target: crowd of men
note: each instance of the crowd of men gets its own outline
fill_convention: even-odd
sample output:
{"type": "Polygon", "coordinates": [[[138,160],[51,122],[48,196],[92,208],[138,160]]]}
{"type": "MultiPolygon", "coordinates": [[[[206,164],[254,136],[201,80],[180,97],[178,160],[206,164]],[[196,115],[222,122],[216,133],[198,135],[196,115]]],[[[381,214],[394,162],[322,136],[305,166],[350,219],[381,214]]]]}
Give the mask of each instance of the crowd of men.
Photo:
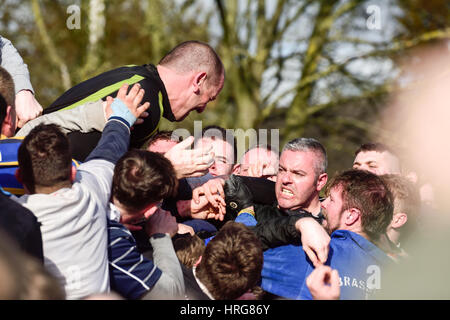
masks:
{"type": "Polygon", "coordinates": [[[416,185],[407,178],[396,153],[383,143],[365,143],[355,153],[355,159],[348,169],[329,178],[327,171],[327,151],[315,138],[302,137],[289,141],[280,151],[269,145],[254,145],[238,159],[236,140],[223,128],[216,126],[205,127],[200,138],[189,137],[183,140],[171,132],[158,130],[162,117],[170,121],[181,121],[192,111],[203,112],[209,102],[217,98],[225,83],[225,69],[216,52],[207,44],[196,41],[183,42],[166,54],[157,65],[130,66],[117,68],[82,82],[66,92],[43,110],[35,98],[26,66],[10,42],[0,36],[1,57],[0,78],[0,117],[2,138],[0,142],[0,202],[0,276],[2,284],[0,299],[86,299],[90,298],[143,299],[375,299],[383,287],[383,270],[408,258],[409,238],[418,231],[421,203],[416,185]]]}

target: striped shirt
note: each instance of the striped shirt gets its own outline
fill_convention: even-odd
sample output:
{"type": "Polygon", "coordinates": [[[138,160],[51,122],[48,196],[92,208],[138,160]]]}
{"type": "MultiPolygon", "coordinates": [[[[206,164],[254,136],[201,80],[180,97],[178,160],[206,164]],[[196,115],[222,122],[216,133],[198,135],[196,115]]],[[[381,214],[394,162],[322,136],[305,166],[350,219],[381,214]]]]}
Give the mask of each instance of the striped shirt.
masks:
{"type": "Polygon", "coordinates": [[[152,288],[161,276],[162,272],[151,260],[147,259],[137,250],[136,241],[129,230],[118,221],[120,217],[111,203],[110,208],[111,211],[108,220],[108,253],[110,277],[110,283],[111,289],[128,299],[139,299],[152,288]]]}

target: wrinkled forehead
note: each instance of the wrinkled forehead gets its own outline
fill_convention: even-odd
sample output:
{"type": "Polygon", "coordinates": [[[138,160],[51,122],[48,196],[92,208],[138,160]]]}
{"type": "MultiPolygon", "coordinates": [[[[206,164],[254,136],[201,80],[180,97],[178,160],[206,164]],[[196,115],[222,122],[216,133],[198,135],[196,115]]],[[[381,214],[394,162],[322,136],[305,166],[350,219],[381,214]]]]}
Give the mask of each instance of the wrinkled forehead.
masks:
{"type": "Polygon", "coordinates": [[[279,162],[280,166],[287,170],[293,170],[314,171],[315,169],[315,164],[317,160],[317,156],[314,152],[310,151],[296,151],[286,150],[282,152],[279,162]]]}

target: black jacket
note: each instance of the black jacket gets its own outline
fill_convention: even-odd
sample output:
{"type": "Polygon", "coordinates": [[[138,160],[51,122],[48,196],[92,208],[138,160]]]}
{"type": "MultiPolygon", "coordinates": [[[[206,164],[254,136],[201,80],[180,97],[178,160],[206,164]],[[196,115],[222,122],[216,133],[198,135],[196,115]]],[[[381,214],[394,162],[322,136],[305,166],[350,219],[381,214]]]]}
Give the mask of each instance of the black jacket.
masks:
{"type": "Polygon", "coordinates": [[[0,228],[12,239],[16,242],[23,251],[43,262],[43,256],[42,237],[40,228],[40,224],[32,212],[18,203],[12,200],[1,192],[0,193],[0,228]]]}
{"type": "MultiPolygon", "coordinates": [[[[148,110],[149,116],[144,119],[144,123],[135,127],[131,133],[130,140],[130,147],[135,148],[141,147],[145,142],[158,128],[161,116],[172,122],[175,121],[165,87],[154,65],[149,64],[140,66],[127,66],[114,69],[103,73],[76,85],[64,93],[48,107],[44,109],[44,114],[75,107],[83,103],[95,101],[101,99],[106,100],[107,95],[115,98],[122,82],[127,82],[131,89],[133,83],[139,83],[145,92],[142,103],[149,102],[150,106],[148,110]],[[162,108],[163,114],[160,113],[162,108]]],[[[102,134],[95,131],[90,133],[75,132],[68,134],[69,139],[71,143],[73,158],[80,161],[84,161],[86,157],[96,146],[102,134]]]]}

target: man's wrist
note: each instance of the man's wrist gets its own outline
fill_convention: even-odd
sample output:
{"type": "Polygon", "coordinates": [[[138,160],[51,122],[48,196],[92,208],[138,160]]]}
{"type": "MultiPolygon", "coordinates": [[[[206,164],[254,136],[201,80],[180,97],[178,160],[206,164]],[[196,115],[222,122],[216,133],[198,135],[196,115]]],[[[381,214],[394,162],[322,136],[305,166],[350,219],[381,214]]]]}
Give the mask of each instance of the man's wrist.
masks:
{"type": "Polygon", "coordinates": [[[295,228],[300,234],[302,231],[302,227],[305,222],[305,219],[311,219],[316,220],[312,217],[306,216],[299,216],[296,222],[295,223],[295,228]]]}
{"type": "Polygon", "coordinates": [[[171,236],[167,233],[155,233],[151,235],[150,238],[157,239],[164,238],[167,234],[167,236],[171,236]]]}

